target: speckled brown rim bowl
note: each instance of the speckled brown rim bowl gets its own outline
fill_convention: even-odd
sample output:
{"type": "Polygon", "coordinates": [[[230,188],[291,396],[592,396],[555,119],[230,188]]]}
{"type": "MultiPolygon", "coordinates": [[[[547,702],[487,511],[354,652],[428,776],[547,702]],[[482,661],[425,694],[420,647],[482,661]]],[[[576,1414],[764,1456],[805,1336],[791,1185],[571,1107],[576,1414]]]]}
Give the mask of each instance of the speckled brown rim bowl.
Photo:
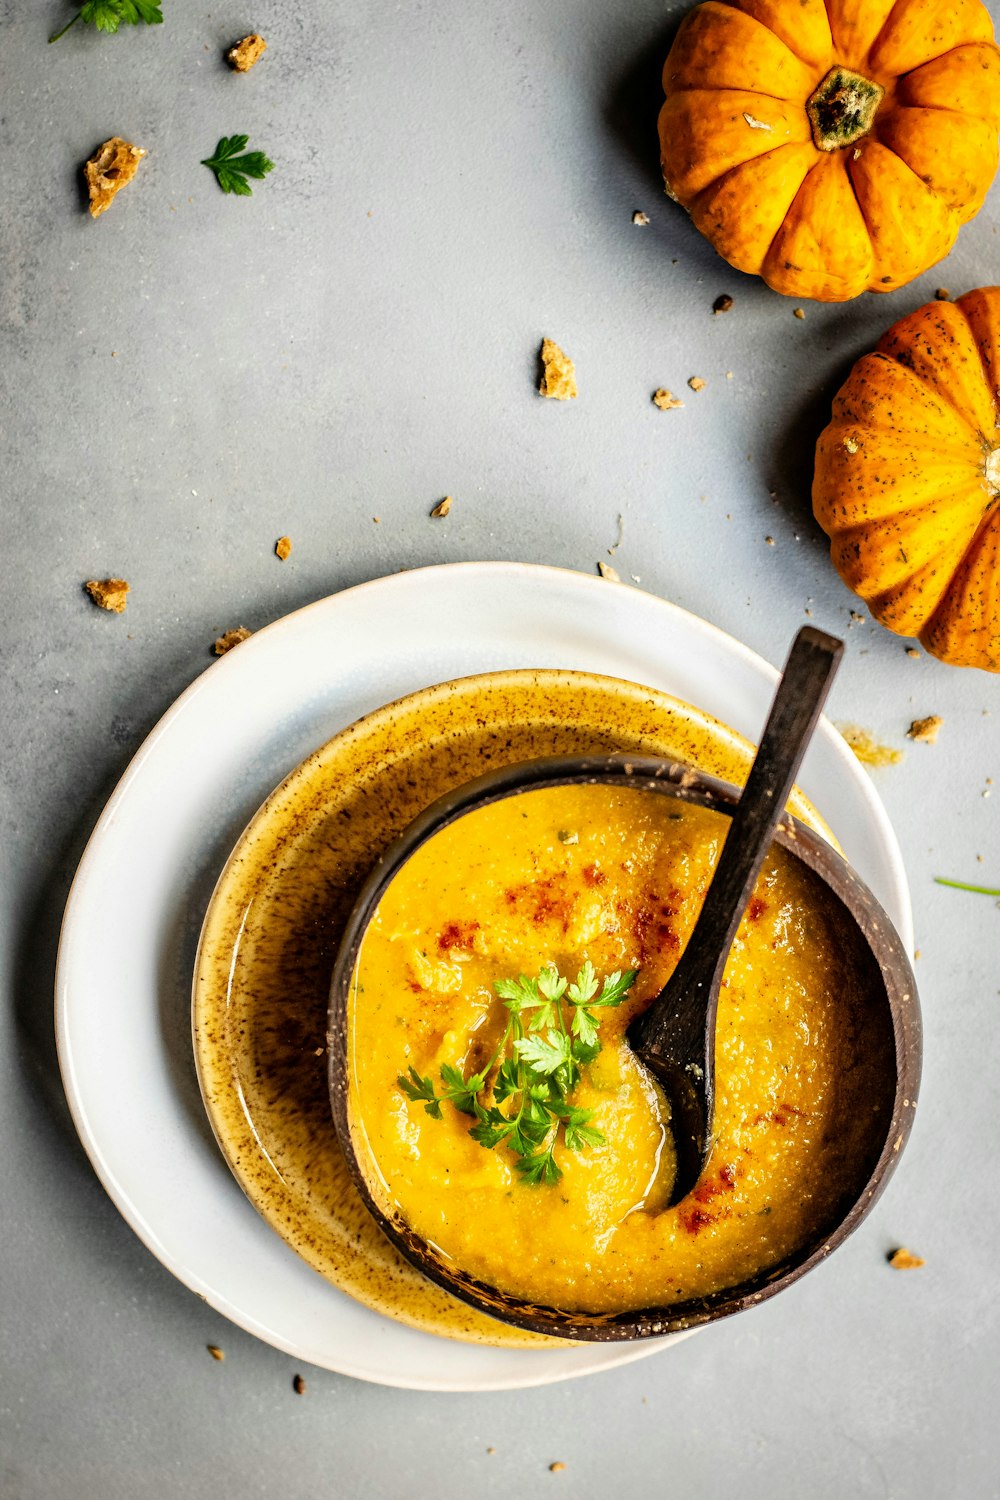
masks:
{"type": "Polygon", "coordinates": [[[892,1057],[880,1097],[874,1100],[868,1149],[858,1161],[858,1179],[833,1216],[793,1255],[746,1281],[703,1298],[617,1314],[586,1314],[533,1303],[503,1292],[464,1273],[410,1229],[402,1217],[379,1202],[355,1150],[350,1120],[347,1032],[351,980],[364,934],[385,890],[404,862],[435,833],[467,814],[511,794],[570,784],[602,784],[656,791],[730,815],[740,790],[690,767],[660,759],[617,754],[597,757],[540,759],[500,769],[448,793],[423,812],[381,856],[362,889],[343,934],[332,977],[329,1019],[329,1085],[335,1129],[360,1196],[385,1234],[406,1259],[438,1285],[488,1315],[522,1329],[575,1341],[626,1341],[666,1335],[725,1317],[771,1297],[825,1259],[862,1222],[891,1176],[911,1128],[921,1067],[921,1027],[916,986],[908,956],[887,914],[849,865],[824,839],[786,812],[775,841],[823,879],[840,905],[844,919],[859,931],[870,966],[870,1004],[865,1014],[871,1037],[892,1057]]]}

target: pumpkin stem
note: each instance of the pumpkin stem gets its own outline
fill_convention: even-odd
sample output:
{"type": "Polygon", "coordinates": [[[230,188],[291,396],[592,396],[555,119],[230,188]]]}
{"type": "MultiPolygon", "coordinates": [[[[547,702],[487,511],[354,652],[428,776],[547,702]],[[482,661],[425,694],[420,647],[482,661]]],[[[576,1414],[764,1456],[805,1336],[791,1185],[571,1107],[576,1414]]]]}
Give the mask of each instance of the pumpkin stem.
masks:
{"type": "Polygon", "coordinates": [[[877,110],[884,96],[884,89],[877,83],[838,64],[832,68],[806,103],[814,141],[818,149],[829,152],[852,144],[870,131],[877,110]]]}
{"type": "Polygon", "coordinates": [[[985,474],[987,486],[994,498],[1000,495],[1000,447],[996,447],[987,455],[985,466],[985,474]]]}

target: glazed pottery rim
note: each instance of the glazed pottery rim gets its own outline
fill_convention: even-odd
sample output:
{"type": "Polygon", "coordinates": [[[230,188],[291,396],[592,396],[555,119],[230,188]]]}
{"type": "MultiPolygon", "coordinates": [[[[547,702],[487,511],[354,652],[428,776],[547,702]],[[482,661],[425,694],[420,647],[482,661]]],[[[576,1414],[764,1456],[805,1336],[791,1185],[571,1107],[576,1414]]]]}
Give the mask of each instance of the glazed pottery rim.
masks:
{"type": "MultiPolygon", "coordinates": [[[[473,694],[483,686],[502,687],[510,677],[570,679],[582,686],[612,688],[618,696],[652,697],[670,702],[710,727],[728,742],[752,754],[753,746],[744,735],[705,710],[663,690],[609,674],[575,669],[542,667],[503,669],[474,674],[430,684],[377,707],[332,734],[286,773],[253,811],[233,843],[217,875],[202,918],[192,975],[191,1026],[195,1071],[204,1109],[218,1146],[233,1175],[257,1211],[270,1223],[261,1209],[256,1194],[249,1190],[244,1175],[220,1126],[209,1096],[202,1045],[199,1036],[200,1003],[198,989],[206,939],[217,900],[224,890],[230,869],[267,811],[285,795],[311,767],[319,766],[323,759],[382,720],[390,723],[398,709],[441,698],[456,690],[473,694]]],[[[372,871],[361,885],[345,934],[375,870],[379,869],[419,820],[440,803],[474,785],[471,780],[436,799],[429,809],[419,815],[378,855],[372,871]]],[[[821,813],[796,783],[792,794],[816,821],[818,828],[807,830],[839,851],[839,841],[821,813]]],[[[500,775],[507,770],[523,768],[527,761],[515,767],[502,767],[487,775],[500,775]]],[[[697,773],[724,786],[730,785],[704,772],[697,773]]],[[[638,764],[638,755],[625,756],[638,764]]],[[[609,757],[626,752],[608,752],[609,757]]]]}
{"type": "Polygon", "coordinates": [[[450,1271],[398,1214],[389,1213],[378,1201],[356,1153],[350,1115],[347,1035],[350,986],[361,944],[381,896],[405,861],[436,833],[486,804],[533,790],[582,782],[634,787],[693,802],[731,816],[740,789],[683,763],[619,752],[602,756],[546,757],[496,769],[443,795],[416,817],[378,859],[363,886],[343,932],[331,978],[328,1038],[328,1078],[334,1126],[355,1186],[377,1225],[405,1258],[431,1280],[471,1306],[517,1328],[573,1342],[633,1342],[686,1331],[760,1304],[795,1282],[828,1257],[862,1223],[889,1182],[911,1131],[920,1080],[922,1048],[919,1000],[910,960],[892,921],[867,886],[827,839],[785,811],[774,840],[824,880],[860,934],[884,984],[878,1003],[889,1008],[895,1074],[891,1110],[879,1150],[867,1177],[836,1218],[777,1264],[727,1289],[663,1307],[596,1315],[543,1306],[503,1292],[457,1269],[450,1271]]]}

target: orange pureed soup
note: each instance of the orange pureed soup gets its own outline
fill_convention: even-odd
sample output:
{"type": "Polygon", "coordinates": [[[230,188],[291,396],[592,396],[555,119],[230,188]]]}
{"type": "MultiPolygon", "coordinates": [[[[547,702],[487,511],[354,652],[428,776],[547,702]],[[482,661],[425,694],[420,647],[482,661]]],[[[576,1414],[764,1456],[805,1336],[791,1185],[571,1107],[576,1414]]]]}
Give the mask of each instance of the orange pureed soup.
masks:
{"type": "MultiPolygon", "coordinates": [[[[887,1060],[872,1053],[860,939],[848,930],[819,878],[777,846],[769,855],[726,967],[718,1015],[714,1144],[706,1170],[692,1195],[668,1209],[674,1166],[666,1102],[626,1045],[627,1023],[661,990],[693,926],[728,827],[726,816],[657,792],[597,785],[540,789],[505,798],[461,818],[418,848],[388,886],[362,943],[353,979],[349,1010],[350,1112],[357,1153],[377,1199],[466,1272],[512,1295],[569,1311],[606,1313],[669,1305],[739,1285],[794,1253],[834,1219],[858,1186],[858,1163],[872,1134],[871,1073],[887,1060]],[[506,1096],[500,1062],[511,1055],[511,1011],[495,986],[554,966],[572,980],[588,960],[600,981],[620,971],[638,970],[623,1004],[593,1010],[600,1047],[560,1106],[565,1114],[538,1148],[554,1165],[532,1186],[504,1130],[525,1096],[506,1096]],[[471,1137],[478,1119],[441,1096],[457,1076],[487,1075],[476,1101],[504,1137],[489,1147],[471,1137]],[[573,1134],[565,1128],[571,1109],[586,1128],[573,1134]],[[428,1084],[441,1101],[424,1108],[428,1084]]],[[[573,1040],[573,1008],[568,991],[534,1032],[528,1009],[513,1033],[559,1046],[560,1030],[573,1040]]]]}

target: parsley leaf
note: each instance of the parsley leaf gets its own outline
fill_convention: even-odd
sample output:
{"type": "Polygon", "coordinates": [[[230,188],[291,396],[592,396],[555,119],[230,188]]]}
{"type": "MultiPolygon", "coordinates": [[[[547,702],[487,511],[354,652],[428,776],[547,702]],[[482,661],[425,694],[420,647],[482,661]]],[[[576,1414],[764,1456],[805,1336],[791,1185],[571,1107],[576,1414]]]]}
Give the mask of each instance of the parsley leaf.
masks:
{"type": "Polygon", "coordinates": [[[536,1186],[543,1184],[552,1185],[558,1182],[563,1174],[555,1161],[551,1148],[547,1151],[523,1157],[515,1164],[525,1184],[536,1186]]]}
{"type": "Polygon", "coordinates": [[[79,7],[75,15],[61,28],[49,37],[49,43],[55,42],[78,21],[95,26],[98,31],[108,34],[117,32],[121,24],[135,25],[141,22],[151,25],[162,23],[163,18],[159,3],[149,0],[86,0],[79,7]]]}
{"type": "MultiPolygon", "coordinates": [[[[563,1175],[554,1153],[561,1135],[566,1148],[575,1152],[604,1144],[605,1136],[590,1123],[594,1112],[569,1102],[584,1067],[600,1053],[598,1010],[622,1004],[639,971],[617,971],[600,983],[588,959],[572,985],[549,963],[534,978],[524,975],[495,982],[494,989],[510,1016],[494,1053],[484,1068],[466,1078],[458,1065],[444,1062],[439,1070],[442,1087],[440,1096],[431,1077],[422,1077],[413,1066],[397,1080],[406,1096],[440,1121],[444,1102],[475,1119],[468,1135],[486,1150],[503,1145],[511,1154],[521,1181],[530,1186],[554,1185],[563,1175]],[[572,1012],[569,1028],[562,1003],[565,999],[572,1012]]],[[[242,149],[247,138],[235,137],[235,149],[242,149]]]]}
{"type": "Polygon", "coordinates": [[[247,178],[261,179],[274,168],[274,163],[261,151],[245,152],[249,137],[245,134],[220,138],[213,157],[201,161],[214,172],[222,192],[245,196],[252,196],[252,189],[249,185],[247,178]]]}
{"type": "Polygon", "coordinates": [[[442,1120],[441,1101],[436,1094],[431,1077],[421,1077],[412,1064],[409,1069],[409,1077],[400,1074],[396,1080],[404,1093],[414,1102],[423,1101],[426,1113],[435,1119],[442,1120]]]}

